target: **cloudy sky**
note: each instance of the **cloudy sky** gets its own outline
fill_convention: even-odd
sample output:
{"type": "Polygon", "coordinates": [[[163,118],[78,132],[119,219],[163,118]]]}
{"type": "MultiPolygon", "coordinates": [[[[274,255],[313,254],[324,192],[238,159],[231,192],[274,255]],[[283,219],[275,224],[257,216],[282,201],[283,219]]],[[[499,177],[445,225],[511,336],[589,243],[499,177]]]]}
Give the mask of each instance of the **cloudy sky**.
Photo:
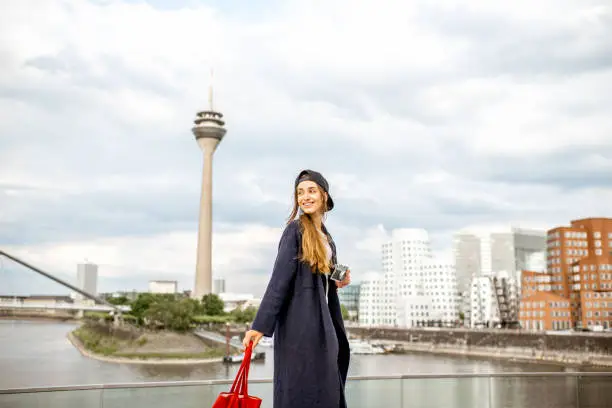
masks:
{"type": "MultiPolygon", "coordinates": [[[[214,158],[214,274],[226,277],[229,291],[261,293],[267,281],[280,233],[290,208],[293,180],[301,168],[318,169],[329,179],[336,205],[327,222],[338,244],[340,261],[351,264],[355,280],[380,267],[379,244],[391,228],[427,228],[437,252],[448,255],[454,231],[467,227],[506,224],[547,228],[586,216],[612,216],[612,5],[604,0],[518,0],[306,1],[292,0],[228,1],[4,0],[0,20],[0,247],[72,280],[76,276],[76,263],[87,259],[100,265],[100,290],[146,289],[149,278],[177,278],[182,289],[192,288],[202,157],[190,129],[196,112],[206,107],[210,67],[215,70],[215,105],[226,117],[228,131],[214,158]]],[[[34,291],[24,282],[27,272],[0,260],[0,291],[34,291]]]]}

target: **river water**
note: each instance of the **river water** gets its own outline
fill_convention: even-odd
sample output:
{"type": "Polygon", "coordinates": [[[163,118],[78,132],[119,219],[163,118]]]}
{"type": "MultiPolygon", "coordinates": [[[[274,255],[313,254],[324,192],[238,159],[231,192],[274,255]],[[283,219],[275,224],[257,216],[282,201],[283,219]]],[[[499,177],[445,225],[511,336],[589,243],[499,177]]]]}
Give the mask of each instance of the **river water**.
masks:
{"type": "MultiPolygon", "coordinates": [[[[121,364],[103,362],[84,357],[67,340],[67,334],[77,326],[73,323],[60,323],[56,322],[0,320],[0,389],[39,386],[161,381],[221,379],[234,378],[238,365],[227,366],[221,363],[195,365],[167,365],[121,364]]],[[[426,354],[409,354],[405,355],[352,355],[349,376],[367,375],[481,373],[508,372],[545,372],[573,371],[577,369],[554,365],[515,363],[503,361],[458,357],[451,358],[426,354]]],[[[551,402],[550,398],[539,400],[547,391],[536,387],[531,391],[522,384],[514,384],[506,379],[500,379],[506,381],[500,395],[515,395],[518,388],[506,388],[521,386],[523,393],[533,393],[523,397],[538,403],[538,407],[550,406],[561,407],[572,407],[576,405],[558,405],[563,401],[551,402]]],[[[268,349],[265,361],[253,363],[251,367],[250,378],[271,378],[273,368],[272,349],[268,349]]],[[[597,388],[601,406],[597,400],[590,405],[583,403],[582,407],[612,407],[612,393],[597,388]]],[[[573,390],[572,379],[560,379],[555,389],[571,389],[569,396],[561,396],[554,392],[558,398],[579,398],[580,390],[573,390]]],[[[362,403],[372,397],[372,393],[356,397],[370,385],[365,384],[358,390],[351,391],[353,399],[362,403]]],[[[492,387],[479,379],[479,386],[475,388],[475,381],[469,379],[472,393],[482,393],[481,387],[492,387]]],[[[416,387],[416,381],[410,384],[398,385],[404,391],[411,387],[416,387]]],[[[429,397],[423,395],[423,403],[435,400],[436,394],[429,397]]],[[[591,389],[603,380],[599,378],[590,385],[591,389]]],[[[519,405],[498,405],[506,407],[523,406],[519,405]]],[[[385,387],[396,387],[386,382],[385,387]]],[[[377,384],[375,389],[380,389],[381,384],[377,384]]]]}

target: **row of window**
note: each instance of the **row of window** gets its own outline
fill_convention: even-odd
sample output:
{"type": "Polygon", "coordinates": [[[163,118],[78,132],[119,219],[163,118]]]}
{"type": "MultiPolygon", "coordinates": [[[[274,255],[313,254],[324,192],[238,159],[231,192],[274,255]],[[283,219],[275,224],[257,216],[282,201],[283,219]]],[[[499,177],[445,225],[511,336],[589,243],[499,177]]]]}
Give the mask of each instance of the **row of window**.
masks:
{"type": "MultiPolygon", "coordinates": [[[[565,231],[564,236],[567,240],[572,238],[577,239],[586,239],[588,235],[586,231],[565,231]]],[[[606,234],[603,234],[599,231],[593,231],[592,235],[594,239],[601,239],[606,234]]],[[[556,239],[560,238],[559,231],[554,232],[548,235],[548,239],[556,239]]],[[[612,239],[612,231],[607,234],[608,239],[612,239]]]]}
{"type": "Polygon", "coordinates": [[[547,283],[551,281],[551,276],[546,274],[539,274],[541,275],[533,276],[525,276],[524,279],[525,282],[534,282],[539,283],[537,282],[547,283]]]}
{"type": "MultiPolygon", "coordinates": [[[[524,307],[527,308],[542,308],[546,307],[546,302],[544,301],[526,301],[528,302],[523,302],[524,307]]],[[[569,306],[569,302],[551,301],[553,302],[549,302],[548,306],[552,308],[568,308],[569,306]]]]}
{"type": "Polygon", "coordinates": [[[612,292],[588,292],[584,294],[586,299],[592,298],[597,299],[601,298],[603,299],[608,298],[612,298],[612,292]]]}
{"type": "MultiPolygon", "coordinates": [[[[557,257],[547,258],[547,265],[556,264],[560,264],[562,263],[561,258],[557,257]]],[[[569,257],[565,258],[565,263],[568,264],[573,264],[579,262],[581,258],[573,257],[569,257]]],[[[594,251],[596,256],[600,256],[604,254],[601,248],[598,248],[594,251]]]]}
{"type": "Polygon", "coordinates": [[[586,271],[595,271],[598,269],[601,271],[612,271],[612,264],[597,264],[599,265],[591,264],[583,264],[581,269],[579,264],[577,265],[572,268],[573,273],[574,272],[580,272],[580,268],[583,272],[586,271]]]}
{"type": "Polygon", "coordinates": [[[585,302],[585,308],[612,308],[612,302],[607,302],[604,301],[600,302],[585,302]]]}
{"type": "Polygon", "coordinates": [[[601,311],[603,312],[597,311],[587,311],[586,314],[587,318],[596,317],[612,317],[612,312],[606,311],[601,311]]]}

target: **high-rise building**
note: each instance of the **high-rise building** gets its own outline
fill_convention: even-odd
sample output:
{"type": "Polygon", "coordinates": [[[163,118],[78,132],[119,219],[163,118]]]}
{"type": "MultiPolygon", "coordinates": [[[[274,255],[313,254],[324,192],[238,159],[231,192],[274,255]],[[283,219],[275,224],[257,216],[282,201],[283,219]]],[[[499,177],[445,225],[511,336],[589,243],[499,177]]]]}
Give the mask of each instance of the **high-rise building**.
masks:
{"type": "Polygon", "coordinates": [[[454,266],[440,262],[433,257],[427,231],[420,229],[397,229],[392,231],[390,240],[382,245],[382,262],[383,276],[378,279],[362,282],[359,312],[360,324],[410,327],[427,322],[455,322],[458,318],[458,309],[457,286],[454,266]]]}
{"type": "MultiPolygon", "coordinates": [[[[82,264],[77,264],[77,287],[82,290],[92,295],[97,296],[98,267],[98,265],[91,263],[86,263],[82,264]]],[[[86,297],[79,293],[75,293],[75,300],[80,301],[86,300],[86,297]]]]}
{"type": "Polygon", "coordinates": [[[546,252],[546,233],[543,231],[512,227],[506,230],[496,230],[473,232],[465,231],[455,234],[453,247],[459,290],[463,291],[467,290],[472,277],[489,276],[501,272],[507,273],[510,278],[518,279],[517,272],[525,269],[538,270],[544,270],[546,265],[542,262],[546,252]]]}
{"type": "Polygon", "coordinates": [[[576,327],[597,327],[608,328],[612,327],[612,218],[587,218],[572,221],[570,226],[559,226],[548,231],[547,248],[547,269],[545,273],[523,272],[520,318],[523,328],[546,330],[560,330],[576,327]]]}
{"type": "Polygon", "coordinates": [[[216,294],[225,293],[226,291],[226,282],[224,278],[215,278],[213,281],[213,293],[216,294]]]}

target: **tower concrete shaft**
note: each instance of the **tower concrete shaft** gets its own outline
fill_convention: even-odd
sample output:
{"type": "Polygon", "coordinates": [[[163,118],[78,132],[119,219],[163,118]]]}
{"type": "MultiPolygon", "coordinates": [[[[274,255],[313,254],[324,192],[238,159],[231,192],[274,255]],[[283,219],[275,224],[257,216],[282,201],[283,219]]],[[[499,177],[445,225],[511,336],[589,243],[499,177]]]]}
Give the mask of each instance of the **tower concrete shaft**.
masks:
{"type": "Polygon", "coordinates": [[[193,298],[200,298],[206,294],[212,293],[212,192],[213,154],[220,140],[213,138],[202,138],[197,140],[203,152],[203,168],[201,184],[201,191],[197,248],[195,286],[193,294],[193,298]]]}
{"type": "Polygon", "coordinates": [[[203,169],[202,176],[197,249],[195,285],[192,294],[193,298],[199,299],[204,295],[212,293],[212,190],[213,156],[216,149],[226,132],[222,114],[212,109],[212,86],[209,92],[209,100],[210,110],[198,112],[194,121],[195,125],[192,131],[203,153],[203,169]]]}

